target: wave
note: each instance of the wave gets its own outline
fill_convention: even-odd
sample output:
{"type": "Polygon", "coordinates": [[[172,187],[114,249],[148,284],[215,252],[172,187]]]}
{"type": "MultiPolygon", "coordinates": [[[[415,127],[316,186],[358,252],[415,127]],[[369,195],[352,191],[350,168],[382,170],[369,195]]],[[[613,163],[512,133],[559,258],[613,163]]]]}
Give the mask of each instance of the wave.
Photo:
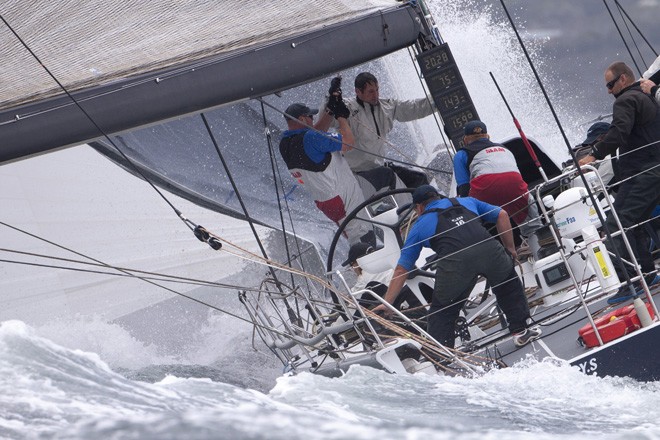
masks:
{"type": "Polygon", "coordinates": [[[188,369],[181,366],[177,377],[170,375],[155,383],[132,380],[115,372],[95,353],[68,349],[36,334],[35,330],[19,321],[6,321],[0,327],[0,404],[3,410],[0,420],[0,436],[11,438],[283,438],[461,438],[528,438],[531,433],[537,438],[603,437],[607,438],[654,437],[660,434],[657,407],[660,403],[660,383],[639,383],[629,379],[588,377],[563,362],[539,362],[529,359],[513,367],[492,372],[475,379],[423,375],[394,375],[364,367],[353,368],[341,378],[331,379],[307,373],[279,378],[268,394],[215,380],[193,377],[205,371],[193,366],[188,369]]]}

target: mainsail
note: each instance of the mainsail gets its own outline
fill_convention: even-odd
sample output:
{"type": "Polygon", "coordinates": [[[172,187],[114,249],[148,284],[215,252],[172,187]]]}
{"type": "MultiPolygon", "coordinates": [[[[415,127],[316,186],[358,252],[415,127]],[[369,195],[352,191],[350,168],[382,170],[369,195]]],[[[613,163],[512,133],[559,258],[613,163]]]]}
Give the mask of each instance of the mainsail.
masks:
{"type": "Polygon", "coordinates": [[[410,45],[419,37],[421,26],[413,7],[389,0],[286,2],[268,3],[256,1],[209,2],[133,1],[118,3],[96,0],[84,2],[9,1],[0,10],[4,22],[0,28],[0,48],[10,62],[0,66],[0,136],[3,140],[0,163],[56,148],[83,143],[96,138],[242,100],[266,95],[296,86],[410,45]],[[63,91],[54,78],[76,99],[77,104],[63,91]]]}

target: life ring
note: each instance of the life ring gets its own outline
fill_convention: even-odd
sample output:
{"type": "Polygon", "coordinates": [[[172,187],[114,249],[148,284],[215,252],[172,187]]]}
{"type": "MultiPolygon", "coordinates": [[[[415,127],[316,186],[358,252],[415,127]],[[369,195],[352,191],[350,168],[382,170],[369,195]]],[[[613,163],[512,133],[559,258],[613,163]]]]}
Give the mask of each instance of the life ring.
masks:
{"type": "MultiPolygon", "coordinates": [[[[609,342],[641,328],[641,324],[634,305],[629,305],[613,311],[595,320],[594,322],[598,330],[603,343],[609,342]]],[[[591,324],[589,322],[579,330],[579,338],[586,347],[594,347],[599,345],[598,339],[591,324]]],[[[650,303],[646,303],[651,318],[654,318],[654,312],[650,303]]]]}

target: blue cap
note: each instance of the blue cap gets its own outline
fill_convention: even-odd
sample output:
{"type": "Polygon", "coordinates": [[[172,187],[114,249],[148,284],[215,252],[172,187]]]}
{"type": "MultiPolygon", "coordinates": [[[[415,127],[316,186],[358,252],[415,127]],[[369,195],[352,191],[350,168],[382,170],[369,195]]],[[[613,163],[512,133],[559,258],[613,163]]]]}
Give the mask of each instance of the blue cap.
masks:
{"type": "Polygon", "coordinates": [[[464,128],[464,133],[466,136],[476,134],[487,134],[487,129],[486,125],[482,122],[478,120],[474,120],[467,123],[464,128]]]}
{"type": "Polygon", "coordinates": [[[590,145],[594,143],[600,135],[606,134],[612,124],[604,122],[597,122],[590,126],[587,133],[587,137],[582,143],[582,145],[590,145]]]}
{"type": "Polygon", "coordinates": [[[415,189],[412,196],[412,200],[414,204],[419,204],[424,202],[433,197],[439,196],[437,189],[430,185],[422,185],[415,189]]]}

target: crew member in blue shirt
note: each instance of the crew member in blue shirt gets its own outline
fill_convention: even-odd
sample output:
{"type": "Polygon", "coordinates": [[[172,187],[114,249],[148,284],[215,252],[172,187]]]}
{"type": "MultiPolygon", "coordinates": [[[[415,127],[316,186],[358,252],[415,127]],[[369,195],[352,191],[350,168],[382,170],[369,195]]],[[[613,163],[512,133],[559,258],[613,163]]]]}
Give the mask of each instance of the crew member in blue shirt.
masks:
{"type": "MultiPolygon", "coordinates": [[[[428,319],[428,333],[445,347],[453,348],[455,340],[455,323],[461,309],[477,281],[479,275],[484,276],[488,281],[500,307],[506,316],[515,345],[522,346],[541,336],[541,330],[535,327],[528,328],[527,321],[530,317],[528,304],[522,284],[515,271],[513,261],[516,254],[508,213],[499,207],[468,197],[448,199],[440,195],[435,188],[429,185],[423,185],[416,189],[412,196],[416,211],[419,216],[408,235],[384,299],[391,305],[401,291],[409,272],[413,269],[423,247],[429,247],[437,254],[435,287],[428,319]],[[504,245],[492,236],[483,225],[482,221],[495,223],[504,245]]],[[[381,310],[390,314],[385,305],[379,305],[374,311],[381,310]]]]}

